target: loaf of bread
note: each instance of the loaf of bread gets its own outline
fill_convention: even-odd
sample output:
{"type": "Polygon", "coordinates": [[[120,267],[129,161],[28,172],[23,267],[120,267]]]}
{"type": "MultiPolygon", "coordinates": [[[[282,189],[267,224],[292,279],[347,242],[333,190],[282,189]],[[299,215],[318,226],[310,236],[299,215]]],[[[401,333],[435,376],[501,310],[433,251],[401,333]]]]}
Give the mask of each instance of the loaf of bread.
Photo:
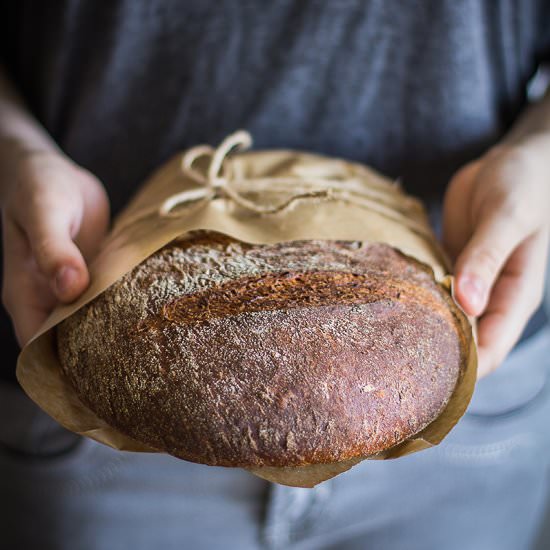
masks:
{"type": "Polygon", "coordinates": [[[458,319],[463,315],[444,288],[437,284],[430,269],[386,244],[343,241],[298,241],[267,245],[247,244],[217,233],[197,230],[166,245],[57,327],[58,352],[63,371],[84,404],[117,430],[153,448],[193,462],[232,467],[290,467],[335,463],[376,454],[414,435],[435,419],[446,405],[466,364],[467,338],[458,319]]]}

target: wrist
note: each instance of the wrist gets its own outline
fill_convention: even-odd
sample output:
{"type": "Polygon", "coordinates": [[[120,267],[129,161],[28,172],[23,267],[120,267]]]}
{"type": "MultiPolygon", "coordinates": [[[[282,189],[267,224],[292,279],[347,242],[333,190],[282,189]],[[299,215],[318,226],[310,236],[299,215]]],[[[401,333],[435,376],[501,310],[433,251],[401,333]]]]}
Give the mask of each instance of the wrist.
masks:
{"type": "Polygon", "coordinates": [[[550,132],[545,131],[525,136],[511,140],[506,139],[493,146],[482,158],[489,160],[499,157],[511,162],[515,165],[522,168],[525,174],[530,174],[537,173],[541,175],[546,173],[548,169],[548,158],[550,158],[550,132]]]}
{"type": "Polygon", "coordinates": [[[30,141],[11,136],[9,137],[0,137],[0,159],[2,167],[14,165],[27,158],[35,155],[48,154],[60,154],[61,150],[52,142],[44,140],[38,140],[31,142],[30,141]]]}
{"type": "Polygon", "coordinates": [[[523,150],[533,158],[536,162],[540,163],[546,172],[548,164],[548,160],[550,157],[550,131],[535,134],[520,141],[517,146],[523,150]]]}
{"type": "Polygon", "coordinates": [[[512,139],[505,139],[492,149],[516,153],[532,161],[541,163],[550,158],[550,131],[541,131],[532,134],[517,136],[512,139]]]}

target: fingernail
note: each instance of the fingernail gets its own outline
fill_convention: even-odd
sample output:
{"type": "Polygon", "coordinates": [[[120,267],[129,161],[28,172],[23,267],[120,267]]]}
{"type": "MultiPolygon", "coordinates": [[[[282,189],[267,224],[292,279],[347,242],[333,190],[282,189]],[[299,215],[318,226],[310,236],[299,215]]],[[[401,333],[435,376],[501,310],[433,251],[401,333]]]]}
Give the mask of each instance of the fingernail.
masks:
{"type": "Polygon", "coordinates": [[[459,284],[462,295],[466,297],[471,307],[475,310],[476,314],[480,314],[485,304],[486,288],[484,282],[478,277],[474,275],[465,275],[460,278],[459,284]]]}
{"type": "Polygon", "coordinates": [[[68,266],[63,266],[57,271],[55,278],[55,290],[57,295],[62,297],[68,294],[76,281],[78,276],[77,270],[75,268],[68,266]]]}

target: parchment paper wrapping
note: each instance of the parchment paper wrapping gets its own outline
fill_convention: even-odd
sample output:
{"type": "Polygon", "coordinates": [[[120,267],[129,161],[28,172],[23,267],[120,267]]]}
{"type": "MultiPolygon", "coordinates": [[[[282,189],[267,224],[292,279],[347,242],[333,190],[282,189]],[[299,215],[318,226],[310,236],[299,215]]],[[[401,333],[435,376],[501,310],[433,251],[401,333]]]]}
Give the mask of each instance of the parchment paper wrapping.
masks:
{"type": "MultiPolygon", "coordinates": [[[[91,285],[77,302],[55,309],[33,339],[21,352],[17,367],[17,377],[24,390],[40,407],[68,429],[120,450],[157,452],[110,427],[82,403],[61,370],[55,347],[54,326],[98,295],[136,265],[172,239],[194,229],[214,230],[250,243],[271,243],[301,239],[357,240],[386,243],[430,266],[437,281],[450,292],[452,280],[448,273],[448,265],[430,229],[424,209],[418,201],[404,194],[397,185],[360,164],[294,151],[269,151],[238,153],[228,158],[227,153],[235,144],[247,142],[247,135],[241,132],[232,136],[222,152],[201,148],[189,163],[187,173],[181,169],[182,155],[178,155],[158,170],[146,183],[116,220],[112,231],[90,268],[91,285]],[[263,214],[253,211],[246,200],[257,206],[256,210],[276,205],[276,212],[263,214]]],[[[365,458],[387,459],[403,456],[438,444],[464,413],[472,394],[476,376],[476,351],[470,323],[464,315],[462,322],[469,339],[469,359],[467,369],[459,379],[451,399],[441,415],[417,435],[382,453],[335,464],[285,468],[254,468],[251,472],[266,479],[287,485],[309,487],[344,471],[365,458]]]]}

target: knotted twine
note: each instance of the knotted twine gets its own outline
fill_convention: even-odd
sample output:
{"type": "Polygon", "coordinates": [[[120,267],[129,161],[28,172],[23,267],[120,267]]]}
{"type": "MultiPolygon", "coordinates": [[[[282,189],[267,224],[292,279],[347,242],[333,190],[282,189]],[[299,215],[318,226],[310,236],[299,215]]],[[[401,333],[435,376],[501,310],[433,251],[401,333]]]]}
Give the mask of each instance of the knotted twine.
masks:
{"type": "Polygon", "coordinates": [[[369,187],[367,178],[347,177],[334,178],[323,166],[293,166],[296,176],[280,177],[248,177],[243,173],[242,164],[234,163],[230,157],[233,152],[249,149],[253,143],[248,131],[240,130],[226,137],[217,148],[205,145],[196,146],[183,153],[180,165],[181,173],[186,184],[192,183],[199,186],[170,195],[157,207],[142,209],[124,218],[124,222],[115,227],[116,232],[139,219],[155,214],[162,218],[179,218],[216,200],[225,200],[257,215],[277,215],[291,209],[296,202],[305,200],[318,201],[323,200],[344,201],[399,222],[433,243],[434,237],[425,219],[420,218],[422,210],[417,200],[407,196],[400,191],[397,183],[382,190],[369,187]],[[269,196],[278,195],[286,198],[276,203],[267,204],[251,199],[252,194],[264,200],[269,196]],[[206,160],[206,168],[199,169],[195,166],[200,159],[206,160]]]}

